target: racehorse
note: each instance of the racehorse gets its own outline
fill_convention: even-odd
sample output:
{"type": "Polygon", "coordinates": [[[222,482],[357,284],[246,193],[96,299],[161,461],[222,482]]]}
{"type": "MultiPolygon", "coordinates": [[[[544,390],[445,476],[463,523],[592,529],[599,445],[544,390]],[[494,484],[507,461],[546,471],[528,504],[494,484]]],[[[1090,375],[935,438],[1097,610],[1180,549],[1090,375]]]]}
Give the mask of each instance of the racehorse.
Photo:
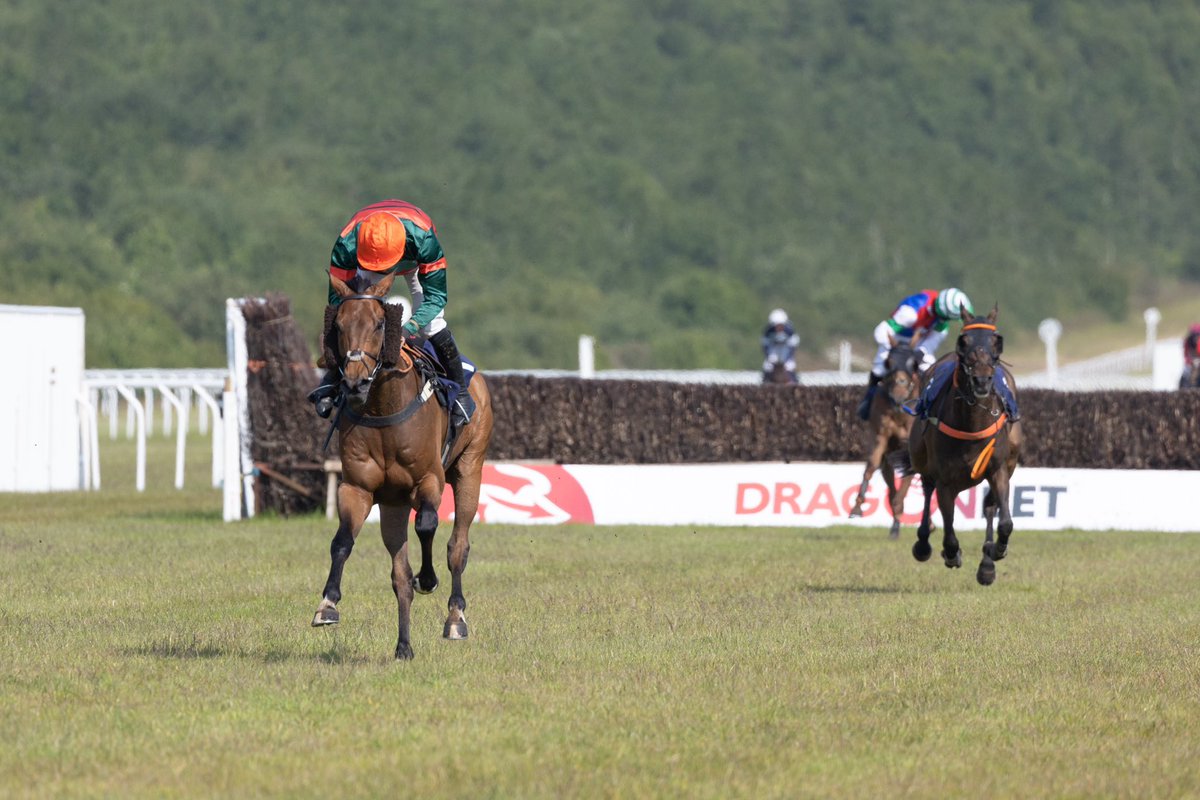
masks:
{"type": "Polygon", "coordinates": [[[932,550],[929,543],[931,500],[935,491],[943,522],[943,559],[948,569],[961,567],[961,550],[954,531],[955,499],[959,493],[986,480],[990,486],[983,505],[987,527],[977,579],[981,585],[990,585],[996,578],[995,562],[1005,557],[1013,525],[1009,500],[1009,481],[1018,461],[1021,438],[1020,424],[1009,421],[1003,401],[996,389],[996,377],[1001,371],[1015,398],[1016,386],[1010,371],[1000,361],[1004,340],[995,327],[998,306],[985,317],[972,315],[963,308],[960,315],[964,325],[956,343],[955,352],[940,359],[933,371],[952,359],[953,377],[938,395],[929,399],[926,419],[915,422],[909,438],[910,468],[921,476],[924,493],[922,518],[912,552],[917,561],[929,560],[932,550]],[[999,523],[993,543],[993,520],[999,510],[999,523]]]}
{"type": "Polygon", "coordinates": [[[1200,363],[1195,364],[1186,365],[1179,382],[1179,390],[1200,388],[1200,363]]]}
{"type": "Polygon", "coordinates": [[[889,505],[893,518],[888,538],[895,539],[899,537],[904,500],[912,479],[912,474],[904,470],[897,487],[894,474],[896,461],[903,463],[913,422],[912,409],[920,392],[920,355],[910,344],[893,341],[884,363],[886,372],[872,401],[868,423],[868,453],[863,478],[850,517],[862,517],[862,506],[873,474],[888,460],[887,487],[889,505]]]}
{"type": "Polygon", "coordinates": [[[468,637],[462,579],[469,551],[469,529],[477,510],[483,464],[492,433],[493,417],[487,384],[479,374],[469,384],[477,411],[445,452],[450,416],[437,402],[427,402],[435,392],[434,377],[419,366],[424,356],[403,339],[403,308],[383,302],[395,278],[391,274],[371,288],[357,282],[348,284],[331,275],[331,284],[342,303],[326,313],[333,316],[326,356],[336,360],[346,401],[337,418],[343,476],[337,491],[339,525],[331,544],[331,569],[312,626],[336,624],[340,620],[341,580],[343,568],[372,505],[379,504],[382,538],[392,560],[392,584],[398,605],[398,640],[394,657],[411,660],[410,619],[414,591],[430,594],[438,583],[431,552],[444,487],[448,483],[453,489],[455,516],[447,557],[452,583],[443,635],[450,640],[468,637]],[[421,545],[421,567],[415,579],[409,562],[408,523],[413,509],[416,513],[414,526],[421,545]]]}
{"type": "Polygon", "coordinates": [[[770,369],[763,369],[763,383],[768,384],[791,385],[798,384],[798,378],[794,371],[787,369],[787,362],[792,358],[792,349],[788,347],[785,340],[771,342],[768,348],[766,361],[771,365],[770,369]]]}

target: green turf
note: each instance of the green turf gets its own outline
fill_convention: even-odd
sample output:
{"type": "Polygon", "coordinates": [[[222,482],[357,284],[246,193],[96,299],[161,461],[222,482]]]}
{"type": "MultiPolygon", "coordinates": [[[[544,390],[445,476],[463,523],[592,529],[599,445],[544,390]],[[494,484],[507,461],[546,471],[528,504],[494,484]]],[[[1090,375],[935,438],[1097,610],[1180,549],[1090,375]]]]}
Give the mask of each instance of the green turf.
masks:
{"type": "MultiPolygon", "coordinates": [[[[983,589],[973,579],[982,534],[965,532],[963,570],[912,560],[909,541],[889,542],[883,529],[684,528],[476,526],[466,588],[471,637],[460,643],[441,639],[448,583],[413,604],[413,662],[394,663],[395,606],[378,529],[369,525],[346,568],[341,626],[309,627],[327,571],[332,525],[319,516],[221,523],[219,492],[208,488],[204,446],[191,447],[188,489],[172,490],[169,444],[156,443],[151,486],[137,495],[127,454],[106,455],[105,489],[98,494],[0,495],[0,582],[7,598],[0,634],[0,719],[9,735],[0,753],[0,795],[54,797],[854,797],[1183,797],[1200,795],[1200,537],[1149,533],[1016,532],[995,586],[983,589]]],[[[442,568],[446,530],[435,543],[442,568]]]]}

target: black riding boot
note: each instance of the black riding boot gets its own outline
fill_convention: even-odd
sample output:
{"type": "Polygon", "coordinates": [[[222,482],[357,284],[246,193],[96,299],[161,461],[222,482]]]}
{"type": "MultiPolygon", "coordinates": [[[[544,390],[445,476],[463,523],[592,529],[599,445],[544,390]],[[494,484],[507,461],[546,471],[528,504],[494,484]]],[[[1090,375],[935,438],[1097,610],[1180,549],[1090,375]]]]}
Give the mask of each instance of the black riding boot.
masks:
{"type": "Polygon", "coordinates": [[[870,415],[870,408],[877,390],[878,384],[881,378],[872,372],[869,377],[869,383],[865,394],[857,409],[857,413],[860,418],[865,421],[869,419],[870,415]]]}
{"type": "Polygon", "coordinates": [[[462,425],[469,422],[475,410],[475,404],[469,393],[459,352],[455,341],[449,329],[445,328],[428,338],[443,364],[449,378],[459,384],[460,390],[452,411],[453,418],[456,425],[462,425]]]}
{"type": "Polygon", "coordinates": [[[337,370],[328,370],[322,379],[320,385],[307,396],[308,401],[314,403],[317,414],[323,418],[328,418],[336,405],[341,392],[339,375],[337,370]]]}

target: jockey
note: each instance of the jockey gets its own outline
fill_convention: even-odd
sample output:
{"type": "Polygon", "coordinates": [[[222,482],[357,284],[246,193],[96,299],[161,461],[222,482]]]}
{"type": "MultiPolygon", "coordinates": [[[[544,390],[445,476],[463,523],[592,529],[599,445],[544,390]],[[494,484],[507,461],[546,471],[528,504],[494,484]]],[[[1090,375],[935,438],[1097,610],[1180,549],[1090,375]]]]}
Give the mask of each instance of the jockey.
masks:
{"type": "Polygon", "coordinates": [[[886,374],[885,359],[894,343],[903,342],[919,351],[921,358],[920,369],[924,371],[935,362],[935,351],[944,339],[950,321],[961,317],[962,308],[973,314],[973,307],[968,297],[957,288],[947,288],[940,291],[924,290],[902,299],[889,318],[879,323],[874,332],[874,337],[878,347],[874,358],[866,392],[857,409],[858,416],[865,421],[869,418],[871,405],[879,382],[886,374]]]}
{"type": "MultiPolygon", "coordinates": [[[[409,203],[392,199],[369,205],[355,213],[341,231],[332,248],[329,274],[344,281],[360,276],[373,285],[391,273],[397,273],[407,281],[413,304],[412,318],[404,324],[405,336],[424,335],[433,346],[448,374],[461,388],[453,409],[454,423],[460,425],[468,422],[476,407],[468,391],[458,347],[443,316],[447,299],[446,260],[432,220],[424,211],[409,203]]],[[[321,385],[309,395],[320,416],[328,418],[339,390],[336,367],[332,364],[321,385]]],[[[339,305],[340,299],[330,284],[328,299],[330,305],[339,305]]]]}
{"type": "Polygon", "coordinates": [[[1183,352],[1185,367],[1186,370],[1190,371],[1200,359],[1200,323],[1196,323],[1190,326],[1188,333],[1183,342],[1183,352]]]}
{"type": "Polygon", "coordinates": [[[770,312],[767,326],[760,341],[765,358],[762,367],[763,374],[769,374],[777,363],[782,361],[787,372],[791,375],[795,374],[795,363],[794,354],[800,339],[786,312],[779,307],[770,312]]]}

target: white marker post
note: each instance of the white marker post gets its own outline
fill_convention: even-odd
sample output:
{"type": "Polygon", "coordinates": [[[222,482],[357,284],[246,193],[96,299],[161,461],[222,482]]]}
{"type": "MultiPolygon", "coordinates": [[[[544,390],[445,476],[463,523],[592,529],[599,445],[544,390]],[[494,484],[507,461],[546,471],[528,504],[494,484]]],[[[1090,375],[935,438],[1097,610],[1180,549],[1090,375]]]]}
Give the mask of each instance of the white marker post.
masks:
{"type": "Polygon", "coordinates": [[[1048,378],[1051,384],[1057,383],[1058,367],[1056,344],[1062,333],[1062,325],[1057,319],[1047,318],[1038,325],[1038,333],[1046,348],[1046,370],[1048,378]]]}

